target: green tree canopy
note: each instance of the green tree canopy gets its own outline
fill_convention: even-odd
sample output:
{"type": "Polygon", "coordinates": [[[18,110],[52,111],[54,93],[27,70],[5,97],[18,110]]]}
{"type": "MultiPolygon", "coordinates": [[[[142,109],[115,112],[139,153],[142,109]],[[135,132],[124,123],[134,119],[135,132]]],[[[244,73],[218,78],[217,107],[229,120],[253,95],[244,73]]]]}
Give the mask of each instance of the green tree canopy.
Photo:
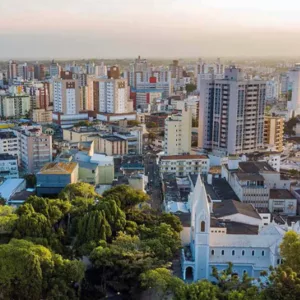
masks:
{"type": "Polygon", "coordinates": [[[9,244],[0,245],[0,289],[3,299],[55,299],[77,299],[75,285],[76,281],[78,283],[82,280],[84,273],[84,268],[81,262],[75,261],[64,260],[61,256],[54,254],[48,249],[42,246],[34,244],[30,242],[22,240],[16,240],[12,239],[9,244]]]}
{"type": "Polygon", "coordinates": [[[91,185],[87,183],[82,182],[78,182],[78,183],[69,184],[63,189],[59,195],[59,198],[62,199],[71,200],[75,198],[75,197],[94,198],[100,198],[101,196],[96,193],[95,190],[94,186],[91,185]]]}

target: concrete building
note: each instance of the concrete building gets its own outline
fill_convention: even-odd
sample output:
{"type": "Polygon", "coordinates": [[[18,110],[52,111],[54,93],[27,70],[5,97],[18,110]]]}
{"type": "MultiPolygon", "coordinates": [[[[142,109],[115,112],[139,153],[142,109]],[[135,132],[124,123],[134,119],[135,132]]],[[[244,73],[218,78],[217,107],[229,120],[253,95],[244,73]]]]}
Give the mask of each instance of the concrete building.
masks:
{"type": "Polygon", "coordinates": [[[17,133],[16,133],[13,131],[5,129],[4,129],[0,131],[0,153],[7,154],[9,154],[13,156],[18,159],[20,164],[20,156],[19,139],[17,133]]]}
{"type": "Polygon", "coordinates": [[[33,109],[32,112],[32,118],[33,122],[40,124],[47,123],[52,123],[52,111],[48,111],[44,109],[33,109]]]}
{"type": "Polygon", "coordinates": [[[140,90],[136,90],[135,93],[135,101],[134,105],[135,109],[139,109],[144,112],[145,111],[149,111],[149,107],[151,107],[151,105],[155,105],[157,100],[162,98],[163,92],[162,90],[154,89],[142,89],[140,90]]]}
{"type": "Polygon", "coordinates": [[[209,160],[208,156],[202,155],[169,155],[167,156],[161,156],[159,164],[161,177],[165,174],[173,173],[177,176],[186,176],[189,174],[207,174],[209,170],[209,160]]]}
{"type": "Polygon", "coordinates": [[[154,122],[158,127],[163,128],[165,127],[165,121],[166,119],[169,115],[165,112],[158,112],[160,113],[145,114],[144,118],[144,122],[145,124],[154,122]]]}
{"type": "Polygon", "coordinates": [[[7,79],[10,81],[16,78],[17,78],[17,63],[14,61],[10,60],[8,64],[7,75],[7,79]]]}
{"type": "Polygon", "coordinates": [[[172,155],[189,154],[191,151],[191,143],[192,121],[192,109],[187,104],[183,109],[181,114],[173,115],[165,119],[165,138],[164,151],[165,155],[172,155]]]}
{"type": "Polygon", "coordinates": [[[16,156],[6,153],[2,153],[1,151],[0,156],[0,178],[6,178],[4,179],[15,178],[19,178],[18,165],[18,159],[16,156]]]}
{"type": "Polygon", "coordinates": [[[69,184],[76,183],[78,180],[78,164],[75,162],[66,163],[62,162],[52,162],[54,163],[49,163],[43,166],[43,168],[36,174],[37,182],[37,195],[40,196],[54,195],[59,194],[61,190],[69,184]]]}
{"type": "Polygon", "coordinates": [[[122,138],[114,135],[107,135],[99,137],[99,151],[100,153],[104,153],[109,156],[120,156],[128,154],[128,140],[122,138]]]}
{"type": "Polygon", "coordinates": [[[45,164],[52,161],[52,136],[49,136],[42,133],[41,127],[35,126],[30,126],[25,128],[18,133],[20,141],[20,146],[21,166],[25,173],[29,173],[34,174],[38,172],[45,164]]]}
{"type": "Polygon", "coordinates": [[[30,97],[27,95],[12,95],[14,96],[8,95],[3,95],[5,96],[0,96],[0,116],[4,118],[12,117],[15,118],[19,118],[22,116],[24,116],[29,113],[31,107],[30,106],[30,97]]]}
{"type": "Polygon", "coordinates": [[[94,108],[97,112],[101,113],[118,114],[127,113],[128,111],[129,90],[127,85],[127,81],[123,79],[98,79],[93,79],[93,85],[90,85],[89,88],[90,89],[89,93],[93,96],[94,108]]]}
{"type": "Polygon", "coordinates": [[[300,63],[296,63],[294,68],[289,71],[288,76],[289,82],[291,83],[292,89],[292,96],[291,101],[288,102],[288,110],[289,116],[290,118],[294,116],[296,116],[300,114],[300,63]]]}
{"type": "Polygon", "coordinates": [[[292,215],[292,216],[297,214],[297,201],[296,197],[291,194],[291,192],[286,189],[271,189],[270,192],[269,207],[269,211],[272,213],[277,213],[287,215],[292,215]]]}
{"type": "Polygon", "coordinates": [[[80,94],[79,85],[77,80],[73,79],[73,76],[71,72],[66,71],[61,73],[61,78],[55,78],[53,81],[53,111],[56,112],[67,115],[75,115],[79,113],[80,109],[80,94]]]}
{"type": "Polygon", "coordinates": [[[226,179],[238,197],[242,202],[251,204],[258,208],[269,208],[270,189],[289,189],[291,184],[290,180],[282,177],[280,173],[276,171],[266,162],[240,162],[236,160],[229,160],[227,165],[222,165],[222,177],[226,179]]]}
{"type": "Polygon", "coordinates": [[[178,82],[183,78],[183,67],[180,65],[178,60],[173,60],[172,64],[169,65],[169,69],[171,73],[171,77],[175,79],[177,83],[178,82]]]}
{"type": "Polygon", "coordinates": [[[60,65],[53,60],[52,61],[49,67],[49,74],[51,78],[55,77],[59,77],[60,75],[61,69],[60,65]]]}
{"type": "Polygon", "coordinates": [[[274,151],[282,152],[283,150],[283,145],[284,125],[284,118],[280,117],[272,116],[265,116],[264,133],[264,143],[269,146],[274,147],[274,151]]]}
{"type": "Polygon", "coordinates": [[[225,70],[225,75],[224,79],[201,80],[199,115],[199,134],[198,147],[203,148],[221,150],[228,154],[245,153],[252,152],[263,147],[264,143],[264,121],[265,99],[265,82],[260,80],[245,80],[241,70],[233,66],[225,70]]]}

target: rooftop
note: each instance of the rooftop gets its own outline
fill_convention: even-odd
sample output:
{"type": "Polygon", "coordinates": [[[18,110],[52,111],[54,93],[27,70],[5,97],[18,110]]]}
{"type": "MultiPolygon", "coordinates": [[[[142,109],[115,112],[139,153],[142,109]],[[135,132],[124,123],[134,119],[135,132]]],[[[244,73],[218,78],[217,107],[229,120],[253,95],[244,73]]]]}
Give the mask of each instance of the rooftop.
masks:
{"type": "Polygon", "coordinates": [[[124,139],[120,137],[112,135],[107,135],[109,136],[102,136],[101,138],[112,142],[119,141],[124,141],[124,139]]]}
{"type": "Polygon", "coordinates": [[[6,179],[0,186],[0,196],[8,200],[14,192],[20,185],[24,184],[25,180],[23,179],[6,179]]]}
{"type": "Polygon", "coordinates": [[[204,155],[190,155],[186,154],[188,155],[175,155],[165,156],[161,156],[161,160],[180,160],[197,159],[208,159],[208,156],[204,155]]]}
{"type": "Polygon", "coordinates": [[[252,173],[267,172],[265,171],[272,172],[277,172],[266,162],[260,162],[254,161],[251,161],[247,162],[240,162],[239,165],[239,169],[243,172],[248,173],[252,173]]]}
{"type": "Polygon", "coordinates": [[[252,174],[254,173],[249,173],[237,172],[236,175],[237,176],[239,180],[246,181],[246,180],[253,181],[264,181],[264,177],[261,175],[256,173],[252,174]]]}
{"type": "Polygon", "coordinates": [[[45,174],[43,175],[50,174],[48,175],[55,174],[62,174],[60,175],[67,174],[71,174],[75,169],[78,165],[77,163],[73,162],[65,163],[67,162],[52,162],[54,163],[49,163],[44,166],[40,171],[38,174],[45,174]]]}
{"type": "Polygon", "coordinates": [[[250,217],[258,219],[262,219],[258,213],[252,205],[233,200],[229,200],[227,201],[223,201],[219,203],[214,203],[213,206],[213,213],[216,218],[221,218],[232,215],[237,214],[241,214],[250,217]]]}
{"type": "Polygon", "coordinates": [[[270,199],[296,199],[295,196],[292,195],[291,192],[286,189],[270,189],[270,199]]]}

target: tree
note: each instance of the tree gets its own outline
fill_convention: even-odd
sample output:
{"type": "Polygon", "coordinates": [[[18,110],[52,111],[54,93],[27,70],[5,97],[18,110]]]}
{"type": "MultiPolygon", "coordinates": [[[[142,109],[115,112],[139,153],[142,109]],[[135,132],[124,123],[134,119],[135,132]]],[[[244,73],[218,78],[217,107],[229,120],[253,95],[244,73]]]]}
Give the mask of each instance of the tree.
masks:
{"type": "Polygon", "coordinates": [[[147,124],[146,122],[146,127],[150,129],[150,128],[154,128],[158,127],[157,123],[153,122],[148,122],[147,124]]]}
{"type": "Polygon", "coordinates": [[[62,199],[71,200],[75,198],[75,197],[94,198],[100,198],[101,196],[96,193],[95,190],[94,186],[91,185],[87,183],[82,182],[78,182],[78,183],[69,184],[63,189],[59,195],[59,198],[62,199]]]}
{"type": "Polygon", "coordinates": [[[269,278],[267,286],[266,285],[262,291],[261,296],[261,300],[269,300],[273,299],[286,300],[284,299],[295,300],[300,299],[300,281],[299,274],[292,270],[292,268],[284,266],[280,266],[277,268],[272,270],[271,274],[269,278]]]}
{"type": "Polygon", "coordinates": [[[29,188],[35,188],[36,184],[36,176],[33,174],[27,174],[23,177],[26,181],[26,187],[29,188]]]}
{"type": "Polygon", "coordinates": [[[2,206],[6,205],[6,200],[4,198],[0,196],[0,206],[2,206]]]}
{"type": "Polygon", "coordinates": [[[149,142],[152,142],[156,139],[157,135],[153,132],[149,132],[148,137],[149,142]]]}
{"type": "Polygon", "coordinates": [[[280,252],[284,262],[284,266],[287,267],[292,268],[292,270],[298,273],[300,273],[300,258],[298,254],[300,253],[300,235],[293,231],[288,231],[284,236],[283,240],[280,246],[280,252]]]}
{"type": "Polygon", "coordinates": [[[117,205],[123,210],[125,211],[137,205],[137,204],[145,202],[149,200],[149,196],[145,193],[141,191],[133,189],[132,187],[125,185],[119,185],[103,193],[103,197],[108,199],[109,198],[116,201],[117,205]]]}
{"type": "Polygon", "coordinates": [[[84,267],[82,263],[76,260],[72,261],[66,260],[57,254],[53,254],[50,250],[40,245],[34,245],[33,243],[23,240],[16,240],[12,239],[9,244],[0,245],[0,288],[1,298],[6,299],[31,299],[35,300],[44,299],[78,299],[76,292],[76,287],[82,279],[84,274],[84,267]]]}
{"type": "Polygon", "coordinates": [[[140,122],[136,120],[128,120],[127,123],[129,126],[136,126],[140,125],[140,122]]]}
{"type": "Polygon", "coordinates": [[[191,84],[186,84],[185,88],[188,94],[194,92],[197,88],[198,87],[194,84],[190,83],[191,84]]]}
{"type": "Polygon", "coordinates": [[[14,211],[14,209],[10,206],[0,206],[0,234],[11,234],[13,231],[15,227],[18,216],[14,211]]]}

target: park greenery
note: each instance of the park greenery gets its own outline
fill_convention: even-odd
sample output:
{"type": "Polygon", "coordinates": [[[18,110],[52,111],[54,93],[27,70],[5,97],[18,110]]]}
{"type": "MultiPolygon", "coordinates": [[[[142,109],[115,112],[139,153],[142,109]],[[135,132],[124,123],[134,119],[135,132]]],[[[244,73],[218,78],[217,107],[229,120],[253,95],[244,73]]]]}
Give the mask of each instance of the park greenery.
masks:
{"type": "Polygon", "coordinates": [[[172,260],[177,256],[181,246],[179,233],[183,230],[179,218],[171,214],[154,211],[147,205],[148,195],[124,185],[113,187],[101,196],[97,194],[92,186],[86,183],[69,184],[55,199],[50,199],[33,196],[17,209],[0,203],[0,299],[37,299],[103,299],[110,293],[119,293],[123,299],[141,299],[143,294],[150,291],[151,295],[149,299],[202,300],[219,299],[223,300],[274,299],[300,299],[300,240],[299,235],[291,231],[285,235],[281,248],[283,263],[280,267],[270,270],[270,274],[262,274],[263,280],[255,282],[245,274],[242,279],[232,273],[232,264],[228,262],[228,268],[222,272],[212,269],[215,282],[201,281],[189,285],[171,273],[172,260]]]}

